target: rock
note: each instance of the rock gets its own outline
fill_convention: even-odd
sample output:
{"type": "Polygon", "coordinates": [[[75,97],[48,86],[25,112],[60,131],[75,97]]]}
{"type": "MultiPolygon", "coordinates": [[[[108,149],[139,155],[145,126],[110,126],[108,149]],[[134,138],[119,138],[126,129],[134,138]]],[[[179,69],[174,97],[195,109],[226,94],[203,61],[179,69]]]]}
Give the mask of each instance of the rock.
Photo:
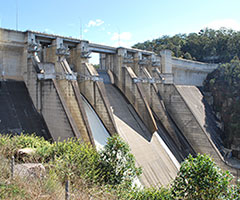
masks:
{"type": "Polygon", "coordinates": [[[224,131],[224,124],[225,123],[216,121],[216,124],[218,128],[222,131],[224,131]]]}
{"type": "Polygon", "coordinates": [[[15,157],[20,161],[24,161],[26,157],[27,158],[30,157],[30,156],[35,154],[36,150],[37,149],[29,148],[25,148],[17,150],[17,154],[16,152],[15,157]]]}
{"type": "Polygon", "coordinates": [[[217,119],[221,121],[221,116],[220,112],[217,112],[216,115],[217,119]]]}
{"type": "Polygon", "coordinates": [[[14,176],[18,176],[22,178],[40,178],[44,177],[46,172],[45,168],[42,164],[38,163],[27,163],[23,164],[18,164],[14,166],[14,176]]]}
{"type": "Polygon", "coordinates": [[[37,151],[35,149],[31,148],[22,148],[24,149],[19,149],[17,152],[17,153],[19,156],[22,155],[20,156],[25,155],[32,155],[37,151]]]}

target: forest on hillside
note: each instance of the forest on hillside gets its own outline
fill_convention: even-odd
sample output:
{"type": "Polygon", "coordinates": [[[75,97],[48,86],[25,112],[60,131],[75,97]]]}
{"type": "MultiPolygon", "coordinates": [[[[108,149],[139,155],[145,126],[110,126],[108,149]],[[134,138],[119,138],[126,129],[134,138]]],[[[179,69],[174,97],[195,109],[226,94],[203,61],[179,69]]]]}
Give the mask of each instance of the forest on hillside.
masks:
{"type": "Polygon", "coordinates": [[[149,40],[142,43],[138,43],[132,46],[134,48],[152,51],[158,54],[161,50],[165,49],[169,49],[173,52],[173,56],[187,59],[213,63],[224,63],[229,62],[236,56],[240,57],[240,31],[236,31],[229,29],[222,28],[217,30],[207,28],[202,30],[197,33],[183,34],[177,34],[173,36],[168,36],[166,35],[150,41],[149,40]]]}
{"type": "Polygon", "coordinates": [[[158,54],[164,49],[168,49],[173,52],[173,56],[193,60],[211,63],[218,63],[220,64],[218,68],[208,75],[204,83],[204,91],[212,93],[213,103],[212,107],[215,112],[220,118],[221,122],[223,122],[223,131],[224,133],[222,137],[225,147],[233,150],[232,152],[234,156],[240,159],[240,104],[239,105],[240,96],[240,31],[236,31],[228,29],[222,28],[218,30],[209,29],[200,30],[198,33],[183,34],[179,34],[172,36],[163,36],[154,40],[136,44],[132,47],[139,49],[153,51],[158,54]]]}

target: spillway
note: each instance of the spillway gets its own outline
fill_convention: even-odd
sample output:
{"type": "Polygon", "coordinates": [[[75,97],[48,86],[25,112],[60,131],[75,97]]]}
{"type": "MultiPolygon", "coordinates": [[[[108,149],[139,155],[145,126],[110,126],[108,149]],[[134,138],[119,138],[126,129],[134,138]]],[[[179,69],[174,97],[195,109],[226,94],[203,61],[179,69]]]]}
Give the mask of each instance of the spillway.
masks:
{"type": "Polygon", "coordinates": [[[114,117],[118,131],[121,137],[130,145],[131,151],[135,157],[137,165],[142,167],[143,173],[140,179],[141,183],[146,186],[156,185],[158,186],[162,185],[166,185],[176,176],[179,166],[180,166],[177,160],[158,134],[157,132],[152,134],[148,131],[146,127],[133,108],[121,93],[114,85],[110,84],[105,84],[106,91],[112,108],[114,117]]]}
{"type": "Polygon", "coordinates": [[[106,144],[107,142],[107,138],[111,136],[110,135],[107,130],[104,126],[102,122],[96,113],[91,106],[83,96],[81,95],[82,100],[83,98],[83,105],[86,112],[87,117],[93,137],[95,145],[96,145],[97,150],[99,150],[103,148],[106,144]]]}

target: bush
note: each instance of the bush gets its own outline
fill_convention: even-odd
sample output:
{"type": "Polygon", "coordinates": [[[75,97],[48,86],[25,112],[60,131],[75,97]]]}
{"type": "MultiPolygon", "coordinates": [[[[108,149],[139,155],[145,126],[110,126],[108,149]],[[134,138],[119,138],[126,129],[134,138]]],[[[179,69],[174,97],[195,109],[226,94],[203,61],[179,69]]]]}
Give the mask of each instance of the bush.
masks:
{"type": "Polygon", "coordinates": [[[156,188],[147,188],[141,189],[137,188],[127,192],[126,196],[124,196],[124,199],[133,200],[172,200],[171,194],[169,189],[163,188],[158,189],[156,188]]]}
{"type": "Polygon", "coordinates": [[[83,144],[80,140],[70,139],[68,141],[55,143],[53,145],[54,155],[54,159],[50,162],[63,181],[66,177],[66,176],[72,180],[76,180],[80,178],[86,179],[91,182],[97,182],[99,174],[98,164],[100,158],[98,153],[92,146],[85,144],[83,144]]]}
{"type": "Polygon", "coordinates": [[[202,155],[198,154],[196,158],[193,158],[191,154],[181,165],[180,170],[172,185],[172,194],[175,199],[190,199],[188,200],[196,199],[209,200],[226,199],[223,197],[228,196],[230,188],[230,183],[232,179],[232,175],[228,171],[224,172],[214,163],[210,157],[206,155],[202,155]]]}
{"type": "Polygon", "coordinates": [[[35,136],[4,136],[0,135],[0,149],[4,156],[0,155],[0,191],[0,198],[17,199],[35,199],[35,194],[47,194],[54,199],[58,199],[59,191],[63,192],[64,189],[62,184],[67,176],[71,182],[71,191],[76,195],[84,195],[83,199],[87,199],[91,196],[97,199],[119,199],[142,200],[154,200],[197,199],[202,200],[207,199],[211,200],[215,199],[236,200],[240,199],[240,185],[230,185],[233,176],[228,172],[224,172],[216,166],[209,156],[203,155],[197,155],[196,159],[190,155],[182,164],[179,173],[169,188],[142,188],[132,187],[132,181],[141,174],[141,169],[135,166],[135,160],[128,145],[120,138],[116,136],[109,138],[106,146],[101,152],[97,152],[91,145],[83,144],[80,140],[72,139],[61,142],[50,143],[35,136]],[[34,184],[24,181],[15,179],[9,181],[10,175],[9,161],[5,157],[12,157],[18,148],[23,148],[25,147],[31,147],[36,149],[36,153],[27,158],[28,161],[41,160],[48,170],[47,177],[42,180],[36,180],[34,184]]]}
{"type": "Polygon", "coordinates": [[[108,139],[108,143],[102,151],[98,153],[91,145],[85,144],[80,140],[74,139],[69,139],[65,141],[51,143],[41,138],[34,135],[24,135],[22,134],[18,136],[0,135],[0,149],[5,157],[10,158],[12,155],[16,155],[17,150],[21,148],[32,148],[36,149],[36,153],[27,157],[23,160],[19,160],[16,156],[16,162],[41,162],[48,166],[50,170],[55,172],[63,182],[67,176],[73,181],[80,178],[86,180],[89,184],[96,183],[115,185],[121,184],[130,185],[135,177],[136,177],[141,173],[141,169],[135,167],[135,161],[133,156],[130,152],[130,147],[117,136],[108,139]]]}
{"type": "Polygon", "coordinates": [[[116,185],[120,184],[124,182],[129,186],[131,185],[134,179],[138,177],[141,173],[141,168],[137,168],[135,165],[135,161],[134,156],[130,153],[130,149],[128,145],[118,136],[115,136],[108,138],[108,141],[104,148],[100,153],[100,166],[102,181],[108,184],[112,185],[116,185]]]}

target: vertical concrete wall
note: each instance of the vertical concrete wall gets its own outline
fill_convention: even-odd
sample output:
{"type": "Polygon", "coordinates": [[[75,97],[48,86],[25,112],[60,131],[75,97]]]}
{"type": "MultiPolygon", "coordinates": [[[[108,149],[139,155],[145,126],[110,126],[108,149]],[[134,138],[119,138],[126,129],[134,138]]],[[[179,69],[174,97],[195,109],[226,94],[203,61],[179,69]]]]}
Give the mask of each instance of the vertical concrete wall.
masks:
{"type": "MultiPolygon", "coordinates": [[[[85,142],[89,142],[93,144],[94,146],[94,143],[89,126],[87,119],[86,114],[83,109],[83,107],[79,109],[79,106],[82,106],[77,102],[81,99],[76,97],[77,94],[75,92],[73,88],[73,80],[63,80],[65,79],[56,81],[57,86],[58,85],[60,92],[60,94],[64,99],[66,106],[65,111],[67,108],[69,112],[68,115],[72,117],[71,118],[72,122],[71,123],[75,128],[75,137],[80,138],[82,138],[85,142]]],[[[77,84],[75,84],[75,87],[77,87],[77,84]]]]}
{"type": "Polygon", "coordinates": [[[0,29],[0,76],[4,76],[6,79],[9,78],[14,79],[14,78],[18,79],[22,76],[24,72],[23,70],[26,65],[26,62],[24,62],[26,59],[24,50],[25,44],[25,34],[22,32],[10,30],[2,29],[0,29]]]}
{"type": "Polygon", "coordinates": [[[202,86],[203,82],[205,79],[208,73],[212,72],[213,70],[217,68],[218,65],[216,64],[211,64],[198,62],[194,61],[186,60],[182,59],[172,58],[172,70],[173,74],[174,84],[181,85],[189,85],[202,86]]]}
{"type": "Polygon", "coordinates": [[[24,79],[29,92],[36,109],[40,112],[40,86],[39,81],[37,79],[37,74],[32,62],[31,58],[28,58],[27,61],[27,70],[24,76],[24,79]]]}
{"type": "Polygon", "coordinates": [[[44,81],[43,81],[40,87],[41,87],[41,94],[42,114],[46,122],[50,132],[55,142],[59,140],[62,141],[69,138],[74,137],[75,137],[75,134],[73,129],[70,124],[63,105],[55,86],[53,81],[51,80],[46,80],[44,81]]]}

